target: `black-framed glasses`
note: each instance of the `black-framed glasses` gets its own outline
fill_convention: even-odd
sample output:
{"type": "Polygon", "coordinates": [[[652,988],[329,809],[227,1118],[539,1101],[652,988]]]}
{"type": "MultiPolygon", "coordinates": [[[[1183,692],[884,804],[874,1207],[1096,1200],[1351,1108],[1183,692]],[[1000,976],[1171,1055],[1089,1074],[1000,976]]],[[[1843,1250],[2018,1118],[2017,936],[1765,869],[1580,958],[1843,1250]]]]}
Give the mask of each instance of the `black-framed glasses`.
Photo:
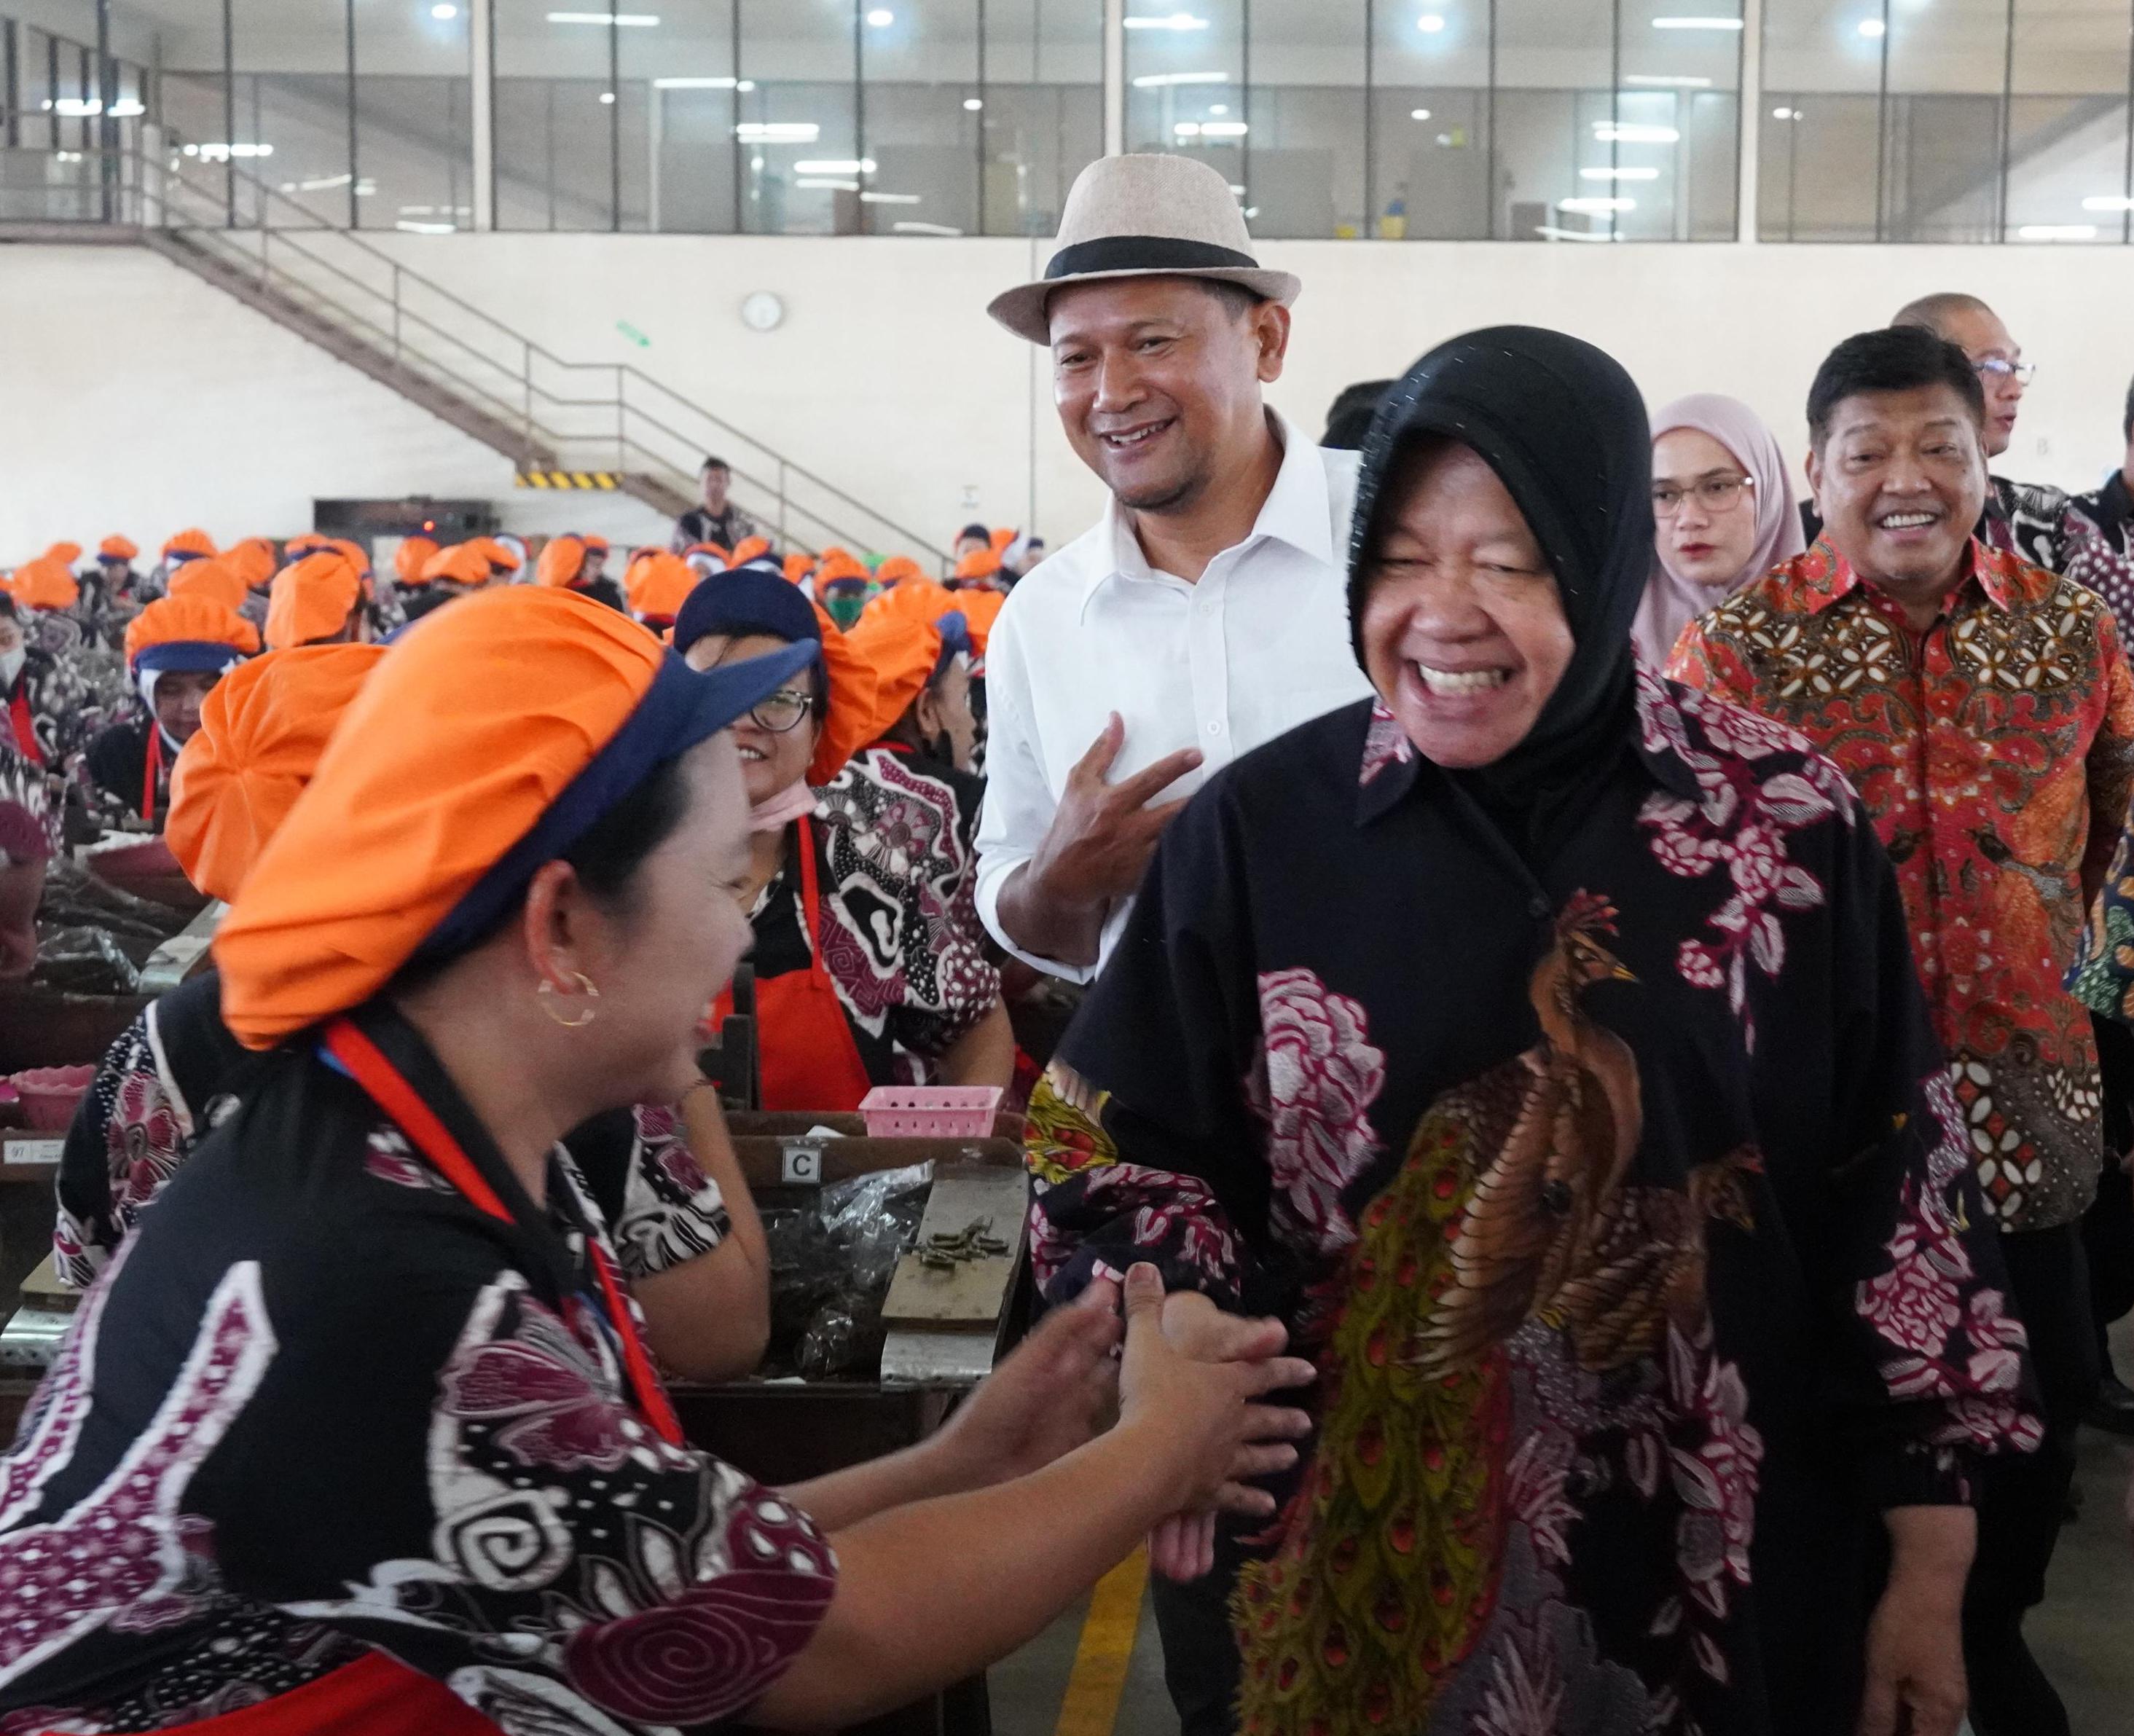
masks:
{"type": "Polygon", "coordinates": [[[749,715],[758,726],[768,732],[782,735],[797,727],[813,708],[813,695],[803,690],[784,688],[774,692],[751,708],[749,715]]]}
{"type": "Polygon", "coordinates": [[[2001,357],[1987,356],[1973,362],[1974,370],[1982,375],[1997,379],[2012,379],[2019,385],[2027,388],[2035,379],[2038,365],[2030,362],[2012,362],[2001,357]]]}
{"type": "Polygon", "coordinates": [[[1717,514],[1731,509],[1740,502],[1744,490],[1754,488],[1754,479],[1745,476],[1712,475],[1684,487],[1672,484],[1655,484],[1651,493],[1655,515],[1663,518],[1674,517],[1686,499],[1692,499],[1707,513],[1717,514]]]}

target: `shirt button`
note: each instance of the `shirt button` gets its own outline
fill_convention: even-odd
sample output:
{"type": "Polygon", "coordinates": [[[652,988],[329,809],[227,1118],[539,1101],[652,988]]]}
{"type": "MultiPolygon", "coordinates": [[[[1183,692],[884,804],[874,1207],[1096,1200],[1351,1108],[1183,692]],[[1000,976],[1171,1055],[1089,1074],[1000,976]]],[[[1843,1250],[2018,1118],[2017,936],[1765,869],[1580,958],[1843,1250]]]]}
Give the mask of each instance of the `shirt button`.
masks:
{"type": "Polygon", "coordinates": [[[1206,733],[1212,737],[1219,737],[1224,733],[1224,725],[1219,720],[1211,720],[1205,726],[1206,733]]]}
{"type": "Polygon", "coordinates": [[[1205,615],[1213,615],[1217,610],[1218,605],[1211,599],[1201,601],[1199,605],[1200,612],[1205,615]]]}

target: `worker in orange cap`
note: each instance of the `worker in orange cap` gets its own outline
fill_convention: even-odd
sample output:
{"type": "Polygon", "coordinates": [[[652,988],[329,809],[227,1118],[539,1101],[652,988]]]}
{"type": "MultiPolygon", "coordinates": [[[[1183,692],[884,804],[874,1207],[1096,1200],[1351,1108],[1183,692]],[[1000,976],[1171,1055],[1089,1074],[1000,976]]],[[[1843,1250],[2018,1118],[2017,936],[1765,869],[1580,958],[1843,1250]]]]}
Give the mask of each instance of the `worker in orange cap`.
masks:
{"type": "Polygon", "coordinates": [[[201,708],[208,693],[229,669],[260,649],[259,634],[251,624],[209,596],[189,595],[151,603],[127,628],[124,652],[143,707],[139,717],[107,728],[90,743],[84,760],[89,776],[104,798],[104,817],[134,828],[160,830],[167,813],[169,778],[179,753],[199,727],[201,708]]]}

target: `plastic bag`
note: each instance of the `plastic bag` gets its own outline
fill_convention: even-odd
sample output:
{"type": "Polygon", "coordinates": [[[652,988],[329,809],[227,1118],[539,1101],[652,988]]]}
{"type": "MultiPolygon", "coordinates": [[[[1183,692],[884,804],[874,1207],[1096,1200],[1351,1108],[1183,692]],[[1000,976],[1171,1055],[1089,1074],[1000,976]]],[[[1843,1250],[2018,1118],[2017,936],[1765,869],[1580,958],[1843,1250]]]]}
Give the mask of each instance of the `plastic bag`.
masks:
{"type": "Polygon", "coordinates": [[[64,992],[104,996],[129,996],[139,991],[139,972],[113,936],[102,928],[82,926],[53,928],[40,927],[36,962],[31,979],[35,985],[64,992]]]}
{"type": "Polygon", "coordinates": [[[877,1374],[882,1340],[881,1309],[899,1261],[915,1241],[933,1178],[930,1163],[862,1176],[824,1188],[804,1207],[768,1210],[764,1219],[770,1258],[772,1331],[765,1372],[774,1374],[794,1371],[811,1380],[871,1380],[877,1374]]]}

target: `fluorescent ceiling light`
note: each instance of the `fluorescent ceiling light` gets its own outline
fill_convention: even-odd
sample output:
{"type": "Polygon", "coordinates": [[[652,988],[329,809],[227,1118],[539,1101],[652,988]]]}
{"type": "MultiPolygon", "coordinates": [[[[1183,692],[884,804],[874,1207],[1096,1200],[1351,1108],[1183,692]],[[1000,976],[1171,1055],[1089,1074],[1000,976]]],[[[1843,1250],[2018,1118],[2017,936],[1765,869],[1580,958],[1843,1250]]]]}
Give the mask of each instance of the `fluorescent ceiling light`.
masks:
{"type": "Polygon", "coordinates": [[[1544,224],[1537,227],[1533,233],[1548,240],[1593,243],[1613,243],[1620,238],[1612,230],[1583,230],[1544,224]]]}
{"type": "Polygon", "coordinates": [[[225,162],[234,159],[263,158],[273,156],[273,147],[271,144],[244,142],[230,143],[217,142],[183,146],[183,155],[212,162],[225,162]]]}
{"type": "Polygon", "coordinates": [[[1248,133],[1248,123],[1243,122],[1211,120],[1201,123],[1180,122],[1173,126],[1174,136],[1181,138],[1203,137],[1219,138],[1234,138],[1244,137],[1248,133]]]}
{"type": "Polygon", "coordinates": [[[974,97],[964,99],[963,107],[968,112],[976,113],[982,111],[985,105],[983,99],[974,97]]]}
{"type": "Polygon", "coordinates": [[[959,228],[916,220],[898,220],[892,226],[893,233],[900,234],[923,235],[959,238],[965,233],[959,228]]]}
{"type": "Polygon", "coordinates": [[[1771,113],[1774,119],[1783,121],[1792,121],[1799,118],[1799,111],[1788,106],[1780,106],[1774,108],[1771,113]]]}
{"type": "Polygon", "coordinates": [[[1229,74],[1220,71],[1192,71],[1139,75],[1131,81],[1137,89],[1156,89],[1200,84],[1220,84],[1234,82],[1229,74]]]}
{"type": "Polygon", "coordinates": [[[546,21],[553,24],[579,24],[626,27],[655,27],[661,22],[659,15],[562,11],[546,13],[546,21]]]}
{"type": "Polygon", "coordinates": [[[1711,88],[1714,82],[1712,78],[1692,75],[1624,75],[1622,82],[1628,85],[1658,88],[1697,89],[1711,88]]]}
{"type": "Polygon", "coordinates": [[[1209,105],[1208,112],[1210,115],[1219,117],[1228,115],[1229,112],[1229,105],[1225,104],[1214,104],[1209,105]]]}
{"type": "Polygon", "coordinates": [[[1637,202],[1634,198],[1618,196],[1589,196],[1565,199],[1556,201],[1557,208],[1564,211],[1582,214],[1598,214],[1635,210],[1637,202]]]}
{"type": "Polygon", "coordinates": [[[1443,31],[1446,27],[1446,21],[1443,16],[1436,13],[1426,13],[1417,18],[1417,28],[1424,33],[1434,34],[1443,31]]]}
{"type": "Polygon", "coordinates": [[[657,78],[653,80],[654,89],[688,90],[694,89],[751,91],[756,88],[754,81],[728,77],[678,77],[657,78]]]}
{"type": "Polygon", "coordinates": [[[2095,224],[2030,224],[2020,227],[2017,231],[2020,239],[2030,241],[2088,241],[2095,239],[2098,232],[2095,224]]]}
{"type": "Polygon", "coordinates": [[[1580,170],[1581,178],[1588,181],[1620,182],[1645,182],[1657,181],[1661,172],[1658,168],[1649,166],[1617,167],[1594,166],[1580,170]]]}
{"type": "Polygon", "coordinates": [[[449,234],[457,233],[456,225],[447,222],[428,222],[403,219],[395,223],[396,230],[413,234],[435,235],[449,234]]]}
{"type": "Polygon", "coordinates": [[[1857,27],[1859,36],[1871,39],[1880,39],[1886,34],[1886,25],[1879,17],[1861,20],[1857,27]]]}
{"type": "Polygon", "coordinates": [[[801,175],[852,176],[874,173],[877,166],[874,159],[839,160],[821,159],[799,161],[791,166],[794,173],[801,175]]]}
{"type": "Polygon", "coordinates": [[[2086,197],[2082,202],[2083,210],[2098,212],[2122,212],[2134,210],[2134,199],[2116,195],[2086,197]]]}
{"type": "Polygon", "coordinates": [[[830,178],[813,178],[803,177],[795,179],[794,185],[799,189],[856,192],[859,191],[859,182],[853,181],[830,178]]]}
{"type": "MultiPolygon", "coordinates": [[[[100,99],[61,98],[56,100],[47,99],[41,104],[42,109],[53,113],[58,118],[82,118],[94,117],[104,113],[100,99]]],[[[136,118],[146,113],[145,106],[135,100],[121,99],[114,102],[110,110],[112,118],[136,118]]]]}
{"type": "Polygon", "coordinates": [[[603,105],[612,105],[616,100],[616,94],[611,90],[601,93],[598,100],[603,105]]]}
{"type": "Polygon", "coordinates": [[[1677,129],[1663,126],[1600,122],[1594,123],[1594,136],[1601,142],[1629,143],[1673,144],[1679,142],[1680,135],[1677,129]]]}
{"type": "Polygon", "coordinates": [[[871,10],[866,15],[866,22],[871,27],[885,28],[895,24],[895,16],[893,12],[886,8],[877,7],[871,10]]]}
{"type": "Polygon", "coordinates": [[[1654,17],[1650,23],[1655,30],[1676,31],[1740,31],[1745,27],[1741,18],[1705,16],[1654,17]]]}
{"type": "Polygon", "coordinates": [[[345,174],[284,184],[283,191],[315,192],[331,190],[349,186],[352,179],[351,176],[345,174]]]}
{"type": "Polygon", "coordinates": [[[458,16],[458,7],[447,0],[440,0],[440,3],[432,6],[430,17],[439,22],[450,22],[458,16]]]}
{"type": "Polygon", "coordinates": [[[864,204],[905,205],[915,205],[923,202],[923,195],[913,194],[889,193],[863,191],[861,195],[861,202],[864,204]]]}
{"type": "Polygon", "coordinates": [[[774,144],[811,144],[818,142],[821,129],[819,124],[809,123],[741,123],[735,127],[736,137],[745,142],[774,144]]]}
{"type": "Polygon", "coordinates": [[[1123,21],[1124,28],[1131,30],[1161,30],[1174,31],[1200,31],[1209,28],[1209,20],[1189,13],[1179,12],[1163,16],[1128,16],[1123,21]]]}
{"type": "Polygon", "coordinates": [[[1427,108],[1417,108],[1411,111],[1411,119],[1417,121],[1428,121],[1432,117],[1432,111],[1427,108]]]}

